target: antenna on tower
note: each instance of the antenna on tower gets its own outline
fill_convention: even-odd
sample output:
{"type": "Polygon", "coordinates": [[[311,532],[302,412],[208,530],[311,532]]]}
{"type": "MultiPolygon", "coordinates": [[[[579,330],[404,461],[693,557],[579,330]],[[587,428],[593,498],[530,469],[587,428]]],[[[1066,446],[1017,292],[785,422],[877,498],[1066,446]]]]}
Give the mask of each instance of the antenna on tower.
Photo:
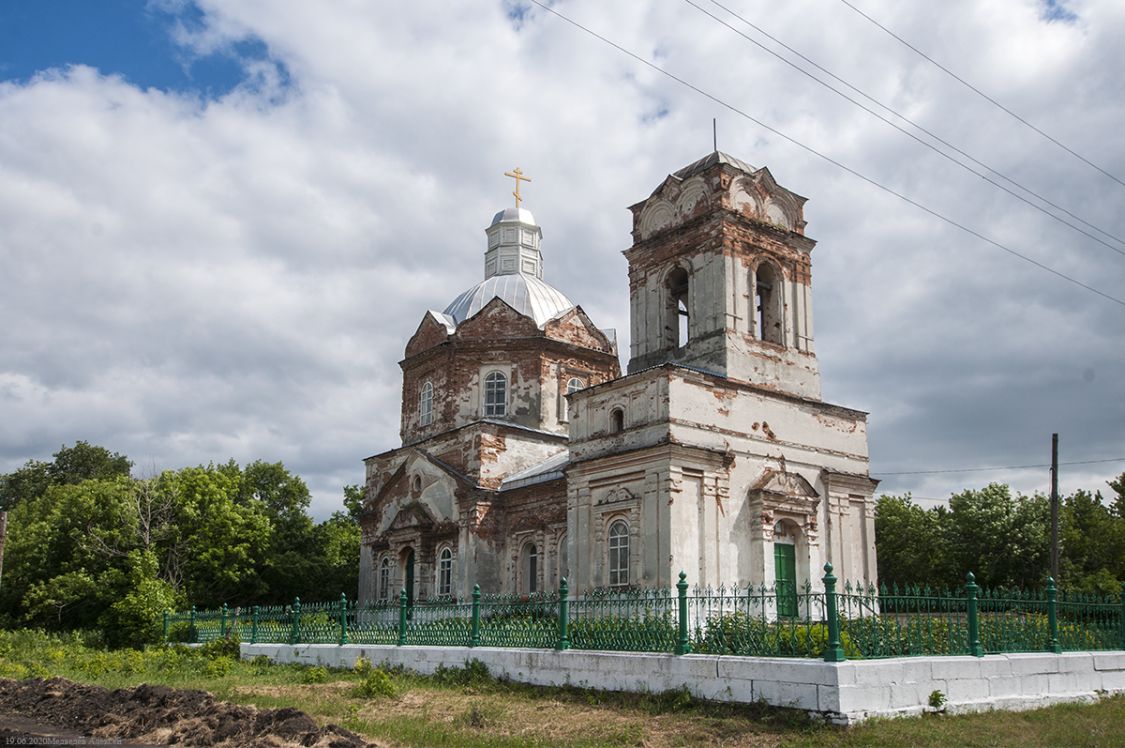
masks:
{"type": "Polygon", "coordinates": [[[717,118],[713,118],[713,150],[717,153],[717,118]]]}

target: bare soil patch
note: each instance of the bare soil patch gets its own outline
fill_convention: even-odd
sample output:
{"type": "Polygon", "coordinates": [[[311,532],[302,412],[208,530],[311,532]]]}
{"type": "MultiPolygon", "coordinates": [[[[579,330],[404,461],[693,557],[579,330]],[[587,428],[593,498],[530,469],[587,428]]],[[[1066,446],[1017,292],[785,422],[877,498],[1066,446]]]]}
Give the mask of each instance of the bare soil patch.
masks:
{"type": "MultiPolygon", "coordinates": [[[[147,685],[111,691],[100,687],[80,684],[62,678],[22,680],[0,679],[0,714],[13,714],[26,721],[59,729],[65,734],[71,732],[90,737],[123,739],[128,744],[203,746],[219,748],[368,748],[374,744],[350,731],[335,725],[320,726],[312,717],[294,708],[264,709],[216,701],[208,692],[147,685]]],[[[35,734],[27,727],[22,727],[21,732],[35,734]]]]}

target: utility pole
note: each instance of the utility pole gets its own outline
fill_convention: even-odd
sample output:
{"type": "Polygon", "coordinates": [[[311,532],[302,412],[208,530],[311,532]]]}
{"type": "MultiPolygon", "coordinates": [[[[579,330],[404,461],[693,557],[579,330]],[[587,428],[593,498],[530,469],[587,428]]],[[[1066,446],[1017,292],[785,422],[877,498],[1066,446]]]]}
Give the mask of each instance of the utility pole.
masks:
{"type": "Polygon", "coordinates": [[[1058,433],[1052,433],[1050,514],[1051,518],[1051,555],[1050,559],[1051,569],[1051,574],[1057,585],[1059,578],[1059,506],[1058,483],[1058,433]]]}
{"type": "Polygon", "coordinates": [[[7,518],[8,514],[7,511],[0,511],[0,579],[2,579],[3,563],[4,551],[6,534],[7,518]]]}

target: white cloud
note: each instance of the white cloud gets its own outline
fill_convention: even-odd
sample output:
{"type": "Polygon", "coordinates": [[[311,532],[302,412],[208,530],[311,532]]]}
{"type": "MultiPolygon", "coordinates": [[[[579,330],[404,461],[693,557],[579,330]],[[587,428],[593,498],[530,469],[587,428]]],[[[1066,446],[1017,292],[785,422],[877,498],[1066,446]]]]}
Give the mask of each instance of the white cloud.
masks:
{"type": "MultiPolygon", "coordinates": [[[[260,0],[235,4],[205,0],[202,25],[176,32],[188,55],[233,49],[238,41],[261,40],[272,59],[247,62],[247,84],[217,99],[139,88],[85,66],[48,72],[24,84],[0,84],[0,409],[0,471],[84,437],[126,453],[147,470],[224,459],[280,459],[311,482],[319,515],[338,508],[341,484],[362,481],[361,457],[397,444],[401,350],[422,316],[480,278],[484,225],[509,200],[502,172],[518,164],[534,178],[527,200],[542,226],[548,278],[628,343],[627,288],[622,250],[630,243],[627,206],[647,195],[665,175],[710,150],[710,118],[719,117],[720,148],[771,170],[783,184],[808,197],[809,233],[821,243],[813,255],[818,339],[826,399],[870,410],[873,465],[901,469],[1044,462],[1051,431],[1063,432],[1064,456],[1125,457],[1124,310],[1034,269],[829,166],[533,7],[515,22],[503,3],[317,4],[260,0]]],[[[1120,296],[1125,283],[1125,258],[1052,223],[797,75],[686,5],[579,2],[556,3],[555,8],[830,155],[1060,270],[1120,296]]],[[[925,10],[869,0],[863,8],[1114,173],[1125,174],[1120,40],[1125,11],[1109,0],[1074,3],[1075,22],[1045,21],[1040,3],[993,0],[925,10]]],[[[837,2],[731,2],[731,6],[835,72],[1068,208],[1125,237],[1124,191],[967,92],[837,2]]],[[[980,480],[972,474],[888,479],[883,487],[933,497],[980,480]]],[[[1124,464],[1080,473],[1088,488],[1125,468],[1124,464]]],[[[1024,491],[1045,486],[1045,476],[1007,475],[1024,491]]]]}

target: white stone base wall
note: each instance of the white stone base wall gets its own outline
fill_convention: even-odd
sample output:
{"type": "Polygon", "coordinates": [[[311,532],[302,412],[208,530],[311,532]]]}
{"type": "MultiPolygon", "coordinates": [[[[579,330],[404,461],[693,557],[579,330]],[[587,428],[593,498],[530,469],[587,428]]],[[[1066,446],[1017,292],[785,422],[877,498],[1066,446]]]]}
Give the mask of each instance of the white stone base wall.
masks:
{"type": "Polygon", "coordinates": [[[264,655],[277,662],[351,668],[360,656],[378,665],[399,666],[424,674],[432,674],[439,666],[460,667],[473,658],[485,663],[492,675],[534,685],[555,686],[568,685],[599,690],[654,693],[686,687],[696,698],[741,703],[759,702],[817,713],[838,724],[852,724],[874,716],[914,715],[928,711],[932,692],[940,691],[946,699],[945,710],[952,713],[994,709],[1021,710],[1070,701],[1092,701],[1105,694],[1125,691],[1125,651],[994,655],[983,657],[923,657],[829,663],[818,660],[581,651],[563,651],[512,648],[305,644],[301,645],[241,644],[243,659],[264,655]]]}

